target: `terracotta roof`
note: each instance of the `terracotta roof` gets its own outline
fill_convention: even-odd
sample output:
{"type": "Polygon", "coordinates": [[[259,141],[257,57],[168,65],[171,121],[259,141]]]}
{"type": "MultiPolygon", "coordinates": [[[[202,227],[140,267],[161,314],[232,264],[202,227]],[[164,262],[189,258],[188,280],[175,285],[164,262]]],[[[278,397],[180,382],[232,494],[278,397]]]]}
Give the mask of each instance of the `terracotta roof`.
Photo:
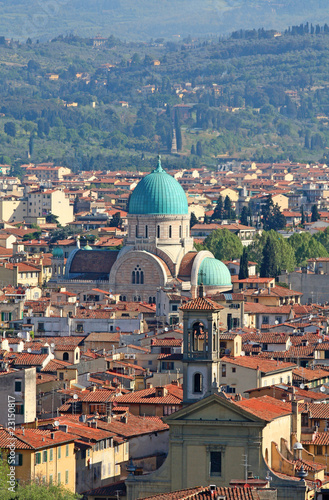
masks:
{"type": "Polygon", "coordinates": [[[299,379],[303,380],[307,382],[329,377],[329,371],[321,369],[322,368],[316,368],[312,369],[300,367],[297,367],[293,369],[293,377],[299,379]]]}
{"type": "Polygon", "coordinates": [[[183,339],[167,338],[160,339],[154,338],[156,339],[151,339],[151,345],[154,346],[164,346],[177,347],[181,347],[183,343],[183,339]]]}
{"type": "Polygon", "coordinates": [[[162,404],[179,405],[182,403],[183,395],[183,391],[182,387],[171,384],[170,385],[164,386],[168,391],[167,395],[163,396],[156,396],[156,388],[151,388],[142,390],[117,397],[115,401],[119,404],[162,404]]]}
{"type": "Polygon", "coordinates": [[[309,412],[309,417],[312,419],[329,419],[329,405],[326,403],[305,403],[303,406],[303,413],[305,413],[309,412]]]}
{"type": "Polygon", "coordinates": [[[196,297],[198,298],[193,299],[182,306],[179,308],[182,310],[210,310],[212,311],[224,309],[221,305],[208,298],[200,297],[196,297]]]}
{"type": "Polygon", "coordinates": [[[82,398],[83,403],[84,402],[107,402],[111,400],[112,400],[115,395],[115,391],[111,391],[104,389],[100,389],[98,390],[89,392],[89,394],[88,394],[82,398]]]}
{"type": "Polygon", "coordinates": [[[62,369],[67,367],[68,366],[72,366],[70,362],[60,360],[52,359],[54,360],[50,360],[47,364],[41,371],[44,372],[55,372],[59,369],[62,369]]]}
{"type": "MultiPolygon", "coordinates": [[[[16,440],[16,449],[25,449],[36,450],[74,441],[75,436],[65,432],[57,430],[51,431],[47,430],[33,429],[26,428],[24,429],[16,429],[14,433],[16,440]]],[[[0,429],[0,447],[6,449],[11,441],[8,431],[4,429],[0,429]]]]}
{"type": "Polygon", "coordinates": [[[48,354],[43,354],[21,353],[15,353],[13,354],[14,360],[13,358],[12,364],[15,366],[41,366],[45,360],[48,356],[48,354]]]}
{"type": "Polygon", "coordinates": [[[98,428],[107,430],[126,438],[168,430],[169,426],[162,421],[160,417],[142,417],[134,415],[130,413],[126,413],[125,418],[119,415],[114,417],[110,423],[104,421],[99,419],[98,422],[98,428]]]}
{"type": "Polygon", "coordinates": [[[274,373],[277,371],[292,370],[296,365],[292,363],[274,361],[274,360],[261,359],[257,356],[241,356],[239,357],[223,357],[221,360],[222,363],[227,363],[255,370],[258,369],[263,373],[274,373]]]}
{"type": "Polygon", "coordinates": [[[192,268],[194,260],[197,254],[197,252],[188,252],[183,258],[180,264],[180,266],[178,276],[181,279],[190,279],[191,275],[192,268]]]}
{"type": "Polygon", "coordinates": [[[324,445],[325,445],[329,446],[329,433],[327,432],[316,432],[312,435],[312,439],[310,440],[302,440],[301,443],[304,444],[324,445]]]}
{"type": "Polygon", "coordinates": [[[228,500],[259,500],[259,496],[256,490],[251,488],[239,487],[229,488],[231,487],[216,487],[216,489],[211,491],[209,486],[205,487],[200,486],[168,493],[162,493],[143,498],[143,500],[210,500],[215,498],[222,497],[228,500]]]}
{"type": "Polygon", "coordinates": [[[240,401],[234,403],[248,411],[254,415],[260,418],[269,422],[276,418],[291,414],[291,403],[287,402],[283,402],[277,399],[273,398],[269,396],[264,396],[256,398],[244,399],[240,401]]]}

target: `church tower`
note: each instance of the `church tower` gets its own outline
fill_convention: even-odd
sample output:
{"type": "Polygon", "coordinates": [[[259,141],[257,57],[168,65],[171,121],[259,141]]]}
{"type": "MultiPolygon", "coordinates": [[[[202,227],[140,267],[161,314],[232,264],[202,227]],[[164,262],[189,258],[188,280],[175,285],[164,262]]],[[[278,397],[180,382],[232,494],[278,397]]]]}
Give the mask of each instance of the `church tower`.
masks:
{"type": "Polygon", "coordinates": [[[209,395],[218,388],[219,374],[220,348],[220,337],[219,333],[220,317],[220,310],[224,308],[219,304],[207,298],[203,298],[203,285],[199,285],[199,296],[180,307],[183,312],[184,343],[183,362],[183,402],[187,404],[192,403],[209,395]]]}

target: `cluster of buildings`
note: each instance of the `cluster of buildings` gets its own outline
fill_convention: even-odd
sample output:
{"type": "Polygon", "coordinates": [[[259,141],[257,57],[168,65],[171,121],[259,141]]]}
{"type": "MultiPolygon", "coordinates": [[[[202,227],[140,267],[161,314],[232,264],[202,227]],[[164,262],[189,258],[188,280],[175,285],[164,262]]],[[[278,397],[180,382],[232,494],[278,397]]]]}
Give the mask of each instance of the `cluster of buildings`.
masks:
{"type": "MultiPolygon", "coordinates": [[[[243,177],[234,171],[209,174],[202,170],[167,173],[159,162],[150,175],[92,172],[77,174],[53,165],[26,166],[23,181],[3,176],[1,208],[10,192],[18,205],[11,213],[8,207],[0,232],[0,312],[1,316],[0,393],[3,398],[11,397],[15,408],[15,429],[13,437],[7,427],[7,407],[0,408],[0,439],[2,451],[10,453],[10,437],[15,443],[15,480],[60,484],[90,500],[126,498],[171,500],[188,498],[309,500],[326,497],[329,436],[329,337],[328,326],[329,306],[326,301],[304,301],[303,290],[277,283],[274,278],[259,278],[254,262],[249,262],[249,278],[239,279],[239,261],[220,262],[208,250],[196,251],[189,216],[194,211],[201,225],[220,195],[229,195],[238,211],[241,203],[269,194],[289,203],[289,185],[272,186],[265,192],[270,183],[291,182],[272,178],[278,171],[263,165],[242,166],[243,177]],[[79,228],[74,236],[60,240],[51,238],[59,228],[49,217],[56,216],[63,226],[79,228]],[[31,215],[18,211],[24,202],[31,215]],[[119,216],[119,228],[110,225],[119,216]],[[38,230],[38,239],[26,235],[38,230]]],[[[303,185],[301,171],[326,173],[326,166],[282,165],[303,185]]],[[[256,228],[235,224],[225,224],[247,244],[256,228]]],[[[321,190],[320,205],[326,199],[321,190]]]]}

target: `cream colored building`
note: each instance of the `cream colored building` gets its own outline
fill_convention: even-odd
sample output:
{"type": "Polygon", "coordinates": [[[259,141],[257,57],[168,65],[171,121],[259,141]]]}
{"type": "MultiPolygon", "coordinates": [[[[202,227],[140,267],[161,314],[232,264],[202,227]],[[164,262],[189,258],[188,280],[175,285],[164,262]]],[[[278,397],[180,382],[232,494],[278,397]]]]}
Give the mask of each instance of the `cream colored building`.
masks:
{"type": "Polygon", "coordinates": [[[26,198],[20,198],[16,196],[9,196],[0,199],[0,220],[8,222],[12,222],[23,221],[26,219],[27,215],[28,202],[26,198]]]}
{"type": "Polygon", "coordinates": [[[66,225],[74,220],[73,209],[73,205],[71,205],[69,199],[62,190],[56,189],[51,190],[41,190],[29,192],[27,199],[28,202],[27,217],[31,220],[42,217],[45,217],[50,214],[54,215],[58,217],[58,222],[62,225],[66,225]]]}

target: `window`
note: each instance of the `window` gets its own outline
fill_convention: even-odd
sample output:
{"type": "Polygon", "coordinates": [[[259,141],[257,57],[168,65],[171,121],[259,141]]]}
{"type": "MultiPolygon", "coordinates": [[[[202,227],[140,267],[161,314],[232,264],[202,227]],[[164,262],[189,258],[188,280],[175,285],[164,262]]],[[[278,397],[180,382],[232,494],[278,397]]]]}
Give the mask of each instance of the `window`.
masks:
{"type": "Polygon", "coordinates": [[[41,453],[39,452],[35,454],[35,463],[36,465],[41,464],[41,453]]]}
{"type": "Polygon", "coordinates": [[[169,238],[172,238],[172,227],[170,224],[169,229],[169,238]]]}
{"type": "Polygon", "coordinates": [[[43,331],[41,332],[45,331],[44,323],[43,322],[39,322],[38,325],[38,331],[43,331]]]}
{"type": "Polygon", "coordinates": [[[144,274],[139,265],[137,265],[132,273],[132,283],[135,284],[143,284],[144,282],[144,274]]]}
{"type": "Polygon", "coordinates": [[[177,310],[178,312],[178,305],[176,304],[172,304],[171,309],[171,310],[176,312],[177,310]]]}
{"type": "Polygon", "coordinates": [[[213,476],[215,475],[220,476],[221,474],[221,452],[219,451],[211,451],[210,454],[210,475],[213,476]]]}
{"type": "Polygon", "coordinates": [[[193,383],[193,392],[196,393],[202,393],[202,388],[203,382],[202,378],[203,378],[201,373],[196,373],[194,374],[193,383]]]}
{"type": "Polygon", "coordinates": [[[45,463],[47,462],[47,450],[44,450],[43,453],[43,461],[42,459],[43,463],[45,463]]]}
{"type": "Polygon", "coordinates": [[[275,317],[275,321],[277,324],[281,324],[282,322],[282,316],[277,316],[275,317]]]}
{"type": "Polygon", "coordinates": [[[69,353],[68,352],[64,352],[63,355],[63,361],[68,361],[69,359],[69,353]]]}
{"type": "Polygon", "coordinates": [[[233,318],[233,328],[238,328],[240,326],[240,322],[239,318],[233,318]]]}
{"type": "Polygon", "coordinates": [[[269,316],[262,316],[262,323],[265,324],[269,324],[269,316]]]}
{"type": "Polygon", "coordinates": [[[83,333],[84,329],[83,328],[83,324],[77,324],[76,331],[80,333],[83,333]]]}
{"type": "Polygon", "coordinates": [[[233,367],[232,369],[232,373],[236,373],[236,367],[233,367]]]}
{"type": "Polygon", "coordinates": [[[145,238],[148,238],[148,227],[146,224],[145,229],[145,238]]]}
{"type": "Polygon", "coordinates": [[[69,455],[69,444],[66,444],[66,457],[70,456],[69,455]]]}
{"type": "Polygon", "coordinates": [[[222,377],[226,377],[226,364],[222,364],[222,377]]]}
{"type": "Polygon", "coordinates": [[[135,230],[135,236],[137,239],[138,235],[138,225],[136,225],[135,230]]]}
{"type": "Polygon", "coordinates": [[[53,483],[53,474],[50,474],[49,477],[49,484],[52,485],[53,483]]]}
{"type": "Polygon", "coordinates": [[[53,450],[52,447],[49,451],[49,461],[53,461],[53,450]]]}
{"type": "Polygon", "coordinates": [[[58,482],[57,480],[58,484],[61,484],[61,474],[59,471],[58,476],[58,482]]]}
{"type": "Polygon", "coordinates": [[[169,371],[174,370],[174,363],[172,362],[168,362],[162,361],[162,370],[166,370],[169,371]]]}
{"type": "Polygon", "coordinates": [[[65,484],[68,484],[69,482],[69,472],[67,469],[65,472],[65,484]]]}
{"type": "Polygon", "coordinates": [[[59,380],[63,381],[64,379],[64,373],[63,372],[59,372],[59,380]]]}
{"type": "Polygon", "coordinates": [[[61,459],[61,446],[59,446],[58,449],[58,459],[61,459]]]}
{"type": "Polygon", "coordinates": [[[16,403],[15,406],[15,414],[18,415],[24,415],[24,404],[20,403],[16,403]]]}
{"type": "Polygon", "coordinates": [[[20,379],[15,379],[15,387],[14,391],[17,392],[21,392],[22,390],[22,380],[20,379]]]}
{"type": "Polygon", "coordinates": [[[180,224],[179,229],[179,238],[183,237],[182,236],[182,227],[180,224]]]}
{"type": "Polygon", "coordinates": [[[160,225],[158,225],[157,228],[157,238],[160,238],[160,225]]]}
{"type": "Polygon", "coordinates": [[[20,453],[15,453],[15,460],[14,465],[17,466],[22,466],[23,462],[23,455],[20,453]]]}

